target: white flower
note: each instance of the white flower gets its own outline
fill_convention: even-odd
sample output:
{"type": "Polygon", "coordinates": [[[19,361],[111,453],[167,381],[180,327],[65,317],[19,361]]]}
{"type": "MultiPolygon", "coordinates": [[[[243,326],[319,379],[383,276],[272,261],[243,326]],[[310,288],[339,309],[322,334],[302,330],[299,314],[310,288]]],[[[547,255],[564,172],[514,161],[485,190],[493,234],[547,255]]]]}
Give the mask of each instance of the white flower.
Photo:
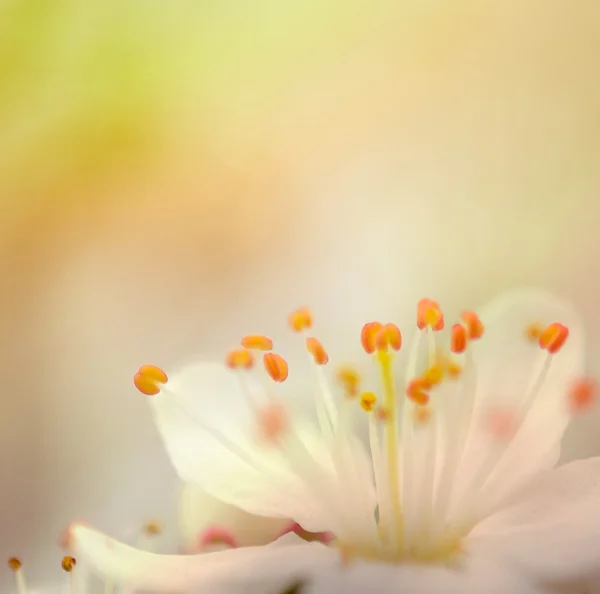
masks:
{"type": "MultiPolygon", "coordinates": [[[[593,385],[583,377],[583,327],[571,310],[544,293],[525,292],[507,295],[477,315],[470,311],[445,335],[443,315],[437,303],[424,299],[418,304],[418,327],[401,381],[396,377],[395,352],[402,347],[402,336],[396,325],[372,323],[362,328],[361,341],[379,375],[378,386],[348,367],[336,370],[341,390],[335,390],[324,370],[330,356],[313,336],[305,338],[314,376],[314,417],[285,397],[276,384],[301,371],[273,352],[270,338],[249,336],[227,358],[228,368],[212,363],[193,364],[169,379],[158,367],[144,366],[136,375],[135,384],[150,397],[157,424],[174,465],[183,480],[194,483],[215,497],[259,516],[292,518],[309,531],[334,533],[335,546],[303,542],[289,535],[269,547],[247,547],[199,556],[157,556],[129,547],[85,526],[73,526],[71,533],[76,554],[104,579],[131,587],[171,592],[191,589],[195,592],[275,592],[297,579],[306,579],[308,592],[343,592],[539,592],[545,587],[584,582],[600,574],[600,521],[596,509],[600,488],[600,459],[582,460],[551,471],[558,458],[561,438],[571,415],[591,405],[593,385]],[[350,419],[359,400],[369,419],[369,446],[365,447],[350,419]],[[250,370],[260,349],[267,374],[250,370]]],[[[301,309],[289,318],[294,330],[308,332],[312,325],[310,312],[301,309]]]]}

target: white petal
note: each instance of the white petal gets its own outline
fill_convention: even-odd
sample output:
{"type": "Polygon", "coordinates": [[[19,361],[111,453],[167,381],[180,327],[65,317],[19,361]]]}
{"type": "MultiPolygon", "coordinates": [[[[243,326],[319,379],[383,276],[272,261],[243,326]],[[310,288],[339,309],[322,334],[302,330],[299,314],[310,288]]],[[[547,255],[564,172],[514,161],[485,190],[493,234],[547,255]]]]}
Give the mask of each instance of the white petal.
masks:
{"type": "Polygon", "coordinates": [[[547,471],[509,507],[488,519],[476,528],[469,538],[476,547],[479,541],[503,547],[505,557],[544,582],[564,582],[600,578],[600,457],[574,462],[553,470],[547,471]]]}
{"type": "Polygon", "coordinates": [[[75,526],[72,531],[74,549],[78,559],[90,566],[91,570],[106,581],[125,585],[129,588],[163,592],[186,591],[192,590],[196,594],[208,593],[221,594],[278,592],[292,581],[308,577],[315,571],[339,563],[339,557],[336,551],[318,543],[307,543],[292,535],[288,535],[272,545],[264,547],[249,547],[200,555],[159,555],[142,551],[118,542],[101,533],[82,526],[75,526]]]}
{"type": "Polygon", "coordinates": [[[224,528],[230,531],[241,546],[251,546],[267,544],[277,539],[292,520],[268,518],[252,515],[238,508],[213,497],[200,488],[193,485],[183,485],[181,500],[181,527],[185,544],[189,548],[197,544],[198,536],[209,528],[214,527],[224,528]]]}
{"type": "Polygon", "coordinates": [[[557,461],[560,451],[560,442],[569,420],[567,393],[571,382],[581,377],[583,370],[584,340],[582,323],[572,309],[549,294],[537,291],[522,291],[509,294],[494,302],[479,313],[486,332],[482,339],[473,344],[472,351],[477,373],[477,392],[467,446],[456,484],[457,496],[463,495],[480,464],[486,464],[490,471],[484,491],[487,501],[484,506],[492,507],[544,469],[552,467],[557,461]],[[547,353],[524,337],[526,328],[535,321],[545,326],[558,321],[569,328],[569,337],[563,348],[552,357],[547,376],[529,409],[526,405],[532,379],[544,363],[547,353]],[[486,421],[495,410],[512,411],[518,415],[527,410],[522,426],[508,447],[503,446],[502,439],[494,438],[486,427],[486,421]],[[493,465],[489,463],[497,457],[496,448],[503,453],[493,465]]]}
{"type": "Polygon", "coordinates": [[[345,594],[418,594],[422,593],[443,594],[541,594],[535,585],[523,575],[510,570],[500,560],[474,550],[461,564],[454,566],[419,564],[404,564],[396,565],[369,563],[358,561],[340,571],[325,570],[315,577],[302,594],[328,594],[338,592],[345,594]]]}

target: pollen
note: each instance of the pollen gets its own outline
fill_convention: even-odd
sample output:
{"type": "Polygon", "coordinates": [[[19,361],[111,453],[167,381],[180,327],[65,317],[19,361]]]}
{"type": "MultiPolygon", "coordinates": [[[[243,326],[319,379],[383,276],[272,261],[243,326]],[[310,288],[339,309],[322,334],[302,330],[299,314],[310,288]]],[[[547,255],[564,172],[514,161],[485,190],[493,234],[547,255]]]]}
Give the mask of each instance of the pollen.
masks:
{"type": "Polygon", "coordinates": [[[156,521],[149,521],[144,527],[144,533],[148,536],[154,536],[158,535],[162,533],[162,527],[160,523],[156,521]]]}
{"type": "Polygon", "coordinates": [[[434,365],[425,372],[421,381],[423,388],[428,389],[432,387],[440,384],[443,378],[443,368],[439,365],[434,365]]]}
{"type": "Polygon", "coordinates": [[[263,357],[263,362],[265,369],[273,381],[280,383],[285,381],[288,376],[288,364],[280,355],[273,353],[266,353],[263,357]]]}
{"type": "Polygon", "coordinates": [[[347,396],[352,397],[356,396],[358,392],[360,384],[360,376],[357,371],[350,367],[341,367],[336,374],[337,380],[344,390],[347,396]]]}
{"type": "Polygon", "coordinates": [[[244,349],[251,349],[255,350],[268,351],[272,350],[273,346],[273,341],[269,338],[265,336],[261,335],[248,335],[242,338],[241,345],[244,349]]]}
{"type": "Polygon", "coordinates": [[[429,396],[426,391],[428,384],[424,382],[423,378],[417,378],[410,381],[406,392],[409,399],[413,401],[416,404],[423,406],[427,405],[429,402],[429,396]]]}
{"type": "Polygon", "coordinates": [[[467,344],[467,330],[461,324],[457,324],[452,327],[451,336],[451,340],[450,349],[453,353],[460,354],[464,352],[466,348],[467,344]]]}
{"type": "Polygon", "coordinates": [[[70,556],[65,556],[62,560],[61,566],[64,571],[69,573],[72,572],[76,564],[76,560],[74,557],[70,556]]]}
{"type": "Polygon", "coordinates": [[[361,342],[364,349],[368,354],[374,353],[376,348],[376,336],[383,326],[378,322],[372,322],[364,325],[361,332],[361,342]]]}
{"type": "Polygon", "coordinates": [[[469,340],[476,340],[482,337],[484,332],[484,327],[479,317],[476,313],[471,311],[467,311],[460,316],[465,323],[467,327],[467,333],[469,340]]]}
{"type": "Polygon", "coordinates": [[[312,313],[308,308],[304,307],[299,309],[295,311],[290,315],[288,319],[290,327],[296,332],[301,332],[304,330],[312,327],[312,313]]]}
{"type": "Polygon", "coordinates": [[[251,352],[245,349],[235,349],[230,351],[227,355],[226,360],[226,365],[231,369],[251,369],[254,363],[254,359],[251,352]]]}
{"type": "Polygon", "coordinates": [[[374,408],[377,401],[376,395],[371,392],[366,392],[361,395],[360,404],[363,410],[367,412],[371,412],[374,408]]]}
{"type": "Polygon", "coordinates": [[[8,564],[10,568],[13,572],[15,572],[19,571],[22,566],[22,563],[20,559],[16,557],[11,557],[8,562],[8,564]]]}
{"type": "Polygon", "coordinates": [[[143,394],[149,396],[158,394],[160,391],[160,385],[166,384],[168,380],[167,376],[163,370],[153,365],[142,365],[134,376],[134,384],[139,391],[143,394]]]}
{"type": "Polygon", "coordinates": [[[539,337],[539,344],[541,348],[547,350],[551,354],[557,353],[565,343],[568,337],[569,331],[567,327],[559,323],[553,323],[545,329],[542,332],[539,337]]]}
{"type": "Polygon", "coordinates": [[[595,402],[597,397],[597,385],[593,380],[585,378],[574,383],[571,387],[569,393],[569,404],[572,413],[579,413],[589,409],[595,402]]]}
{"type": "Polygon", "coordinates": [[[454,362],[450,362],[447,367],[447,371],[448,375],[451,379],[457,379],[460,375],[462,372],[462,368],[459,364],[454,362]]]}
{"type": "Polygon", "coordinates": [[[306,346],[309,353],[313,356],[314,360],[317,365],[324,365],[328,363],[329,358],[327,353],[321,343],[316,338],[312,337],[308,337],[306,340],[306,346]]]}
{"type": "Polygon", "coordinates": [[[528,340],[532,342],[538,342],[538,341],[543,330],[543,326],[536,322],[537,323],[532,323],[527,326],[525,330],[525,335],[528,340]]]}
{"type": "Polygon", "coordinates": [[[422,426],[426,425],[431,419],[433,414],[431,408],[428,406],[416,406],[413,415],[414,421],[417,425],[422,426]]]}
{"type": "Polygon", "coordinates": [[[429,327],[433,330],[438,331],[444,329],[444,318],[438,303],[429,299],[421,299],[418,304],[417,309],[417,327],[422,330],[429,327]]]}
{"type": "Polygon", "coordinates": [[[396,351],[400,351],[402,344],[402,336],[398,327],[394,324],[388,323],[383,326],[375,333],[374,342],[375,347],[379,350],[387,350],[389,347],[396,351]]]}

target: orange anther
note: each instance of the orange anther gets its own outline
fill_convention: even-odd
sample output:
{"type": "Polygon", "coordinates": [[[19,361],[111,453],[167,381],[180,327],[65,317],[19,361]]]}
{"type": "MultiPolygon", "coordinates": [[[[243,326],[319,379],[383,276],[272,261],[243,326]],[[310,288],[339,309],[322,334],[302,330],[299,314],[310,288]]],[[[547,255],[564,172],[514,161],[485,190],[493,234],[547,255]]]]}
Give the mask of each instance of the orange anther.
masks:
{"type": "Polygon", "coordinates": [[[309,336],[306,340],[306,345],[307,349],[313,357],[316,364],[319,365],[324,365],[329,361],[328,355],[321,343],[317,339],[309,336]]]}
{"type": "Polygon", "coordinates": [[[312,314],[308,308],[304,307],[299,309],[295,311],[290,315],[288,319],[290,327],[296,332],[300,332],[308,328],[312,327],[312,314]]]}
{"type": "Polygon", "coordinates": [[[422,378],[416,378],[409,382],[406,392],[408,397],[415,403],[423,406],[429,404],[429,396],[425,390],[427,389],[427,385],[422,378]]]}
{"type": "Polygon", "coordinates": [[[279,404],[269,404],[258,411],[259,431],[259,436],[262,441],[272,445],[279,445],[282,437],[288,426],[288,418],[285,408],[279,404]]]}
{"type": "Polygon", "coordinates": [[[466,312],[462,313],[461,318],[465,323],[467,327],[467,333],[469,340],[476,340],[482,337],[484,331],[484,327],[479,317],[476,313],[471,311],[466,312]]]}
{"type": "Polygon", "coordinates": [[[533,323],[527,326],[525,330],[525,334],[526,338],[532,342],[538,342],[540,336],[543,330],[542,324],[537,323],[533,323]]]}
{"type": "Polygon", "coordinates": [[[160,385],[166,384],[168,380],[167,376],[163,370],[155,366],[149,365],[142,365],[134,376],[134,384],[141,393],[148,396],[158,394],[160,391],[160,385]]]}
{"type": "Polygon", "coordinates": [[[382,327],[381,323],[376,322],[372,322],[364,325],[361,332],[361,342],[364,349],[368,354],[372,354],[376,348],[376,337],[379,331],[382,327]]]}
{"type": "Polygon", "coordinates": [[[263,357],[263,363],[267,372],[273,381],[280,383],[285,381],[288,376],[288,364],[280,355],[273,353],[266,353],[263,357]]]}
{"type": "Polygon", "coordinates": [[[544,349],[548,350],[549,353],[554,354],[560,350],[568,338],[569,331],[567,327],[559,323],[553,323],[545,329],[542,332],[539,337],[539,345],[544,349]]]}
{"type": "Polygon", "coordinates": [[[429,327],[436,331],[442,330],[444,326],[444,318],[437,302],[427,299],[423,299],[419,301],[417,309],[417,327],[422,330],[429,327]]]}
{"type": "Polygon", "coordinates": [[[402,337],[399,328],[394,324],[389,323],[384,325],[376,332],[374,340],[375,347],[379,350],[387,350],[389,346],[394,350],[399,351],[402,345],[402,337]]]}
{"type": "Polygon", "coordinates": [[[582,412],[590,408],[595,402],[597,395],[597,384],[591,379],[585,378],[574,383],[571,387],[569,393],[569,401],[571,412],[576,413],[582,412]]]}
{"type": "Polygon", "coordinates": [[[421,384],[423,388],[428,390],[437,385],[442,381],[443,377],[443,368],[439,365],[432,365],[425,373],[421,379],[421,384]]]}
{"type": "Polygon", "coordinates": [[[242,338],[241,345],[244,349],[252,349],[264,351],[268,351],[272,350],[273,346],[273,341],[269,338],[265,336],[259,335],[248,335],[242,338]]]}
{"type": "Polygon", "coordinates": [[[254,359],[251,352],[247,350],[241,348],[232,350],[227,354],[226,361],[226,365],[231,369],[251,369],[254,363],[254,359]]]}
{"type": "Polygon", "coordinates": [[[368,412],[372,411],[377,401],[377,397],[371,392],[366,392],[361,395],[360,404],[364,411],[368,412]]]}
{"type": "Polygon", "coordinates": [[[467,344],[467,331],[461,324],[457,324],[452,327],[451,333],[450,350],[455,353],[459,354],[464,352],[466,348],[467,344]]]}
{"type": "Polygon", "coordinates": [[[22,563],[20,559],[16,557],[13,557],[9,559],[8,564],[10,568],[13,572],[17,572],[22,566],[22,563]]]}
{"type": "Polygon", "coordinates": [[[358,373],[353,369],[349,367],[343,367],[338,370],[336,376],[338,381],[341,385],[348,396],[356,396],[360,383],[360,377],[358,373]]]}
{"type": "Polygon", "coordinates": [[[65,556],[62,560],[61,564],[64,571],[69,573],[72,572],[76,564],[76,561],[74,557],[70,556],[65,556]]]}

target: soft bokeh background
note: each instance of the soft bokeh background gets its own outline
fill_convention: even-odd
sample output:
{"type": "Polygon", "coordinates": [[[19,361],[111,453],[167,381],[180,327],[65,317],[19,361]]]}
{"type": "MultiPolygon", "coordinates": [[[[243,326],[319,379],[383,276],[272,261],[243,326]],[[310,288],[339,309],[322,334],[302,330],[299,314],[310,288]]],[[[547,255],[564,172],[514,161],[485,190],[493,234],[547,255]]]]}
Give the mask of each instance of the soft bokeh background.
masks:
{"type": "MultiPolygon", "coordinates": [[[[31,582],[49,584],[61,578],[57,532],[74,516],[120,535],[157,516],[166,521],[174,544],[177,485],[143,399],[133,389],[130,376],[142,362],[168,365],[195,352],[219,356],[244,331],[283,331],[286,311],[301,304],[311,304],[331,348],[350,356],[360,323],[371,318],[407,320],[421,295],[436,297],[450,314],[481,304],[498,291],[524,285],[542,285],[573,301],[587,318],[590,335],[590,370],[600,376],[600,316],[597,312],[600,203],[600,88],[596,79],[600,36],[600,5],[594,0],[361,2],[187,1],[4,0],[0,5],[0,257],[3,397],[0,421],[0,555],[22,554],[31,582]]],[[[599,412],[577,422],[565,440],[565,458],[600,453],[599,412]]]]}

